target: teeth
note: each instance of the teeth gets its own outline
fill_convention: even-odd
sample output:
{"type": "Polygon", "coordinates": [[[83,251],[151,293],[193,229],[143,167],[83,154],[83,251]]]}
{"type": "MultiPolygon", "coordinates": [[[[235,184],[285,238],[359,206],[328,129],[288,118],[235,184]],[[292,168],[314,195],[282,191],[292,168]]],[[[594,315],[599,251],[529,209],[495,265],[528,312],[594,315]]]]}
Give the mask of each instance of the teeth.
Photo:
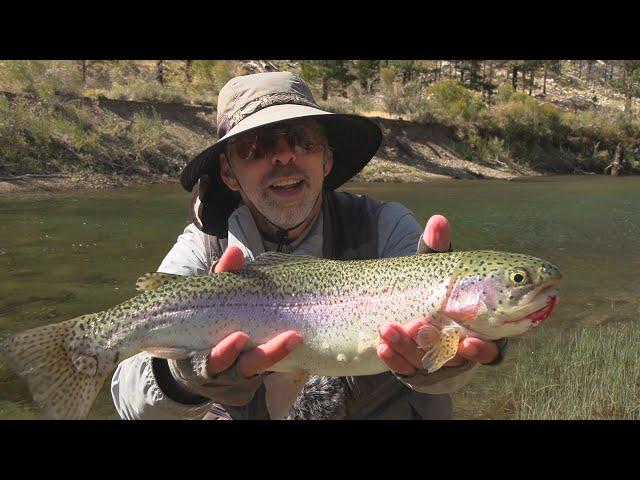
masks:
{"type": "Polygon", "coordinates": [[[294,180],[296,181],[291,181],[273,184],[274,187],[285,187],[294,185],[299,183],[301,181],[299,180],[294,180]]]}

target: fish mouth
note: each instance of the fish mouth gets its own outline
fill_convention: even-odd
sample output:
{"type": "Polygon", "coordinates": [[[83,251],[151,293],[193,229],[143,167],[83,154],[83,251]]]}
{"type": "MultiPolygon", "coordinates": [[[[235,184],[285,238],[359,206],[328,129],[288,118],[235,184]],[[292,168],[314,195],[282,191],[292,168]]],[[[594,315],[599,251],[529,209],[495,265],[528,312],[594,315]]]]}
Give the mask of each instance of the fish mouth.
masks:
{"type": "Polygon", "coordinates": [[[530,302],[523,310],[524,310],[525,315],[518,315],[518,318],[510,320],[504,320],[503,324],[511,324],[521,322],[526,320],[530,322],[533,326],[537,326],[549,317],[555,308],[558,302],[558,291],[554,284],[543,286],[543,288],[538,290],[535,299],[530,302]]]}
{"type": "Polygon", "coordinates": [[[542,308],[525,317],[525,319],[530,320],[535,326],[548,318],[554,309],[556,305],[558,300],[556,295],[549,297],[545,306],[542,308]]]}

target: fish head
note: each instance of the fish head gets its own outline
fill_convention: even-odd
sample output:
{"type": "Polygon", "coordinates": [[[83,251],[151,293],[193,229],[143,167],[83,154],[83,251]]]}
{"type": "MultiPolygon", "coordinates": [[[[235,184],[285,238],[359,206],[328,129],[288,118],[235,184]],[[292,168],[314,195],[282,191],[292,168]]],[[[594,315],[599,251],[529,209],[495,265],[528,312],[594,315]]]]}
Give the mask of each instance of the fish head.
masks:
{"type": "Polygon", "coordinates": [[[519,254],[487,251],[477,252],[463,252],[452,277],[448,295],[443,307],[441,313],[463,326],[491,340],[521,334],[537,326],[547,319],[554,309],[559,297],[557,285],[561,278],[559,268],[546,261],[535,257],[519,254]]]}

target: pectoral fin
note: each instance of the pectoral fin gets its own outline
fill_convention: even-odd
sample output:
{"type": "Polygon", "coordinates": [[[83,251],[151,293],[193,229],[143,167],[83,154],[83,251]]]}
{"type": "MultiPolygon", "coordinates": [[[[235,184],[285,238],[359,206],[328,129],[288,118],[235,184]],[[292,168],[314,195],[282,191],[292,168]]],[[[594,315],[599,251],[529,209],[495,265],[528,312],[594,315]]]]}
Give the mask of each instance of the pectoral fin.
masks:
{"type": "Polygon", "coordinates": [[[423,366],[429,373],[433,373],[439,369],[448,361],[456,355],[460,339],[459,333],[454,330],[449,329],[441,330],[432,325],[428,325],[419,329],[417,333],[416,342],[420,348],[427,352],[422,359],[423,366]]]}
{"type": "Polygon", "coordinates": [[[162,358],[176,360],[186,358],[189,352],[190,351],[184,348],[172,347],[148,347],[143,350],[152,356],[162,358]]]}
{"type": "Polygon", "coordinates": [[[266,404],[271,420],[278,420],[285,419],[289,413],[294,403],[308,379],[309,375],[305,373],[296,374],[286,373],[272,373],[265,378],[264,382],[266,390],[265,399],[266,404]]]}

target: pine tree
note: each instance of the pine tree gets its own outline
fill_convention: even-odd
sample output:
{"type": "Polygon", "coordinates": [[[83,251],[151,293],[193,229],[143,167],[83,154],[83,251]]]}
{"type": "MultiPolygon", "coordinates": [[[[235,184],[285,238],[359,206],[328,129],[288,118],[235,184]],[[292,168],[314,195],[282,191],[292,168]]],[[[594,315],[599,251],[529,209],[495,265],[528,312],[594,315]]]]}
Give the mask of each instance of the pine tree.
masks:
{"type": "Polygon", "coordinates": [[[394,61],[390,61],[389,64],[401,77],[403,85],[407,83],[413,79],[416,73],[418,73],[419,69],[415,60],[396,60],[394,61]]]}
{"type": "Polygon", "coordinates": [[[82,74],[82,78],[83,86],[86,87],[87,83],[87,79],[88,61],[86,60],[80,60],[82,74]]]}
{"type": "Polygon", "coordinates": [[[192,79],[191,69],[193,61],[194,60],[185,60],[185,66],[184,64],[185,74],[185,79],[187,83],[191,83],[192,79]]]}
{"type": "Polygon", "coordinates": [[[379,81],[379,72],[381,61],[379,60],[357,60],[353,62],[355,75],[362,88],[368,93],[372,93],[374,84],[379,81]]]}
{"type": "Polygon", "coordinates": [[[164,83],[164,73],[163,69],[164,65],[163,66],[164,62],[163,60],[157,60],[156,63],[156,79],[162,86],[164,83]]]}
{"type": "Polygon", "coordinates": [[[338,87],[342,95],[346,95],[346,88],[356,77],[349,72],[349,67],[350,61],[342,60],[322,60],[318,61],[300,61],[301,74],[304,79],[311,82],[320,82],[321,90],[321,99],[327,101],[330,87],[338,87]]]}
{"type": "Polygon", "coordinates": [[[612,86],[625,95],[625,111],[630,111],[632,104],[632,99],[640,97],[640,60],[624,60],[619,63],[622,70],[622,77],[612,82],[612,86]]]}
{"type": "Polygon", "coordinates": [[[527,85],[529,90],[528,93],[531,97],[532,93],[532,90],[535,85],[535,75],[539,68],[543,67],[544,61],[538,60],[527,60],[522,62],[522,66],[523,74],[527,73],[530,76],[527,80],[524,76],[523,89],[524,89],[525,84],[527,85]]]}
{"type": "Polygon", "coordinates": [[[506,63],[507,68],[511,70],[511,74],[512,86],[514,90],[517,90],[518,78],[518,73],[522,70],[523,60],[511,60],[506,63]]]}

